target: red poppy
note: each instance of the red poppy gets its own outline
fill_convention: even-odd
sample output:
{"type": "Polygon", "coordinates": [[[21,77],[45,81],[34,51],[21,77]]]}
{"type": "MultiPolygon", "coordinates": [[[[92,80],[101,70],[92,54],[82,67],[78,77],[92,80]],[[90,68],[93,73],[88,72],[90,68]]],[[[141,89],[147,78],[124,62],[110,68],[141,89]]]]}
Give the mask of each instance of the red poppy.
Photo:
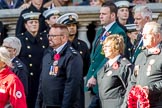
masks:
{"type": "Polygon", "coordinates": [[[54,60],[57,61],[60,59],[60,54],[55,54],[54,56],[54,60]]]}
{"type": "Polygon", "coordinates": [[[129,91],[128,99],[127,104],[128,102],[128,108],[139,108],[136,106],[139,106],[141,108],[150,108],[149,100],[148,99],[148,95],[144,89],[140,86],[133,86],[130,92],[129,91]]]}
{"type": "Polygon", "coordinates": [[[155,54],[159,54],[160,53],[160,49],[158,48],[156,48],[153,53],[155,54]]]}
{"type": "Polygon", "coordinates": [[[119,66],[117,62],[115,62],[112,66],[112,68],[116,70],[117,68],[118,70],[119,66]]]}

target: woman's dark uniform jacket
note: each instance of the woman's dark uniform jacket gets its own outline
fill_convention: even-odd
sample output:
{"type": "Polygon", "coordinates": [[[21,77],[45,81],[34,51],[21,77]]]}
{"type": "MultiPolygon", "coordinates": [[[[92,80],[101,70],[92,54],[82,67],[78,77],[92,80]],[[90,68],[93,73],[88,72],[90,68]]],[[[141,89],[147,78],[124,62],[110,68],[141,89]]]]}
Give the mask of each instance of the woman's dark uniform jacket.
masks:
{"type": "Polygon", "coordinates": [[[59,54],[60,54],[60,58],[58,62],[59,71],[58,72],[56,76],[49,75],[50,66],[53,65],[53,53],[52,49],[48,49],[45,53],[44,57],[43,58],[42,72],[40,78],[40,82],[38,94],[35,108],[49,108],[47,107],[56,108],[80,108],[79,104],[79,97],[77,96],[80,96],[79,91],[80,86],[82,79],[82,74],[83,64],[82,59],[80,55],[76,50],[71,47],[70,48],[70,43],[67,43],[64,47],[59,54]]]}
{"type": "Polygon", "coordinates": [[[72,43],[72,47],[79,52],[82,57],[83,61],[83,76],[86,76],[90,65],[90,53],[86,43],[83,41],[76,38],[75,38],[72,43]]]}
{"type": "Polygon", "coordinates": [[[120,57],[117,61],[119,68],[117,69],[116,70],[111,67],[106,67],[106,63],[101,69],[98,73],[97,76],[98,85],[99,89],[99,94],[100,100],[102,104],[102,108],[108,108],[106,107],[115,108],[120,108],[121,105],[124,99],[124,97],[128,83],[130,80],[130,79],[132,72],[132,66],[131,64],[126,58],[120,57]]]}
{"type": "MultiPolygon", "coordinates": [[[[128,87],[127,91],[129,92],[132,86],[137,85],[141,85],[142,87],[147,86],[148,86],[149,90],[149,94],[148,96],[150,104],[150,108],[162,108],[162,58],[162,45],[161,43],[159,47],[160,51],[159,53],[156,53],[156,51],[152,53],[150,51],[149,53],[147,49],[142,50],[142,51],[138,56],[135,63],[134,72],[131,78],[131,80],[128,87]]],[[[127,98],[125,98],[125,100],[123,104],[122,108],[126,108],[126,104],[127,98]]]]}
{"type": "MultiPolygon", "coordinates": [[[[24,24],[25,24],[25,21],[22,15],[25,13],[36,12],[44,13],[43,12],[45,11],[43,10],[47,10],[45,8],[41,7],[40,10],[39,10],[31,4],[32,5],[28,8],[23,10],[20,15],[17,21],[16,30],[16,36],[20,35],[26,31],[24,24]]],[[[45,19],[43,15],[41,14],[39,17],[39,33],[44,32],[42,31],[46,30],[47,27],[45,23],[45,19]]]]}
{"type": "Polygon", "coordinates": [[[12,60],[12,64],[13,66],[12,71],[18,76],[22,83],[23,84],[26,96],[27,96],[28,92],[28,71],[26,65],[17,57],[16,57],[12,60]]]}
{"type": "MultiPolygon", "coordinates": [[[[25,33],[18,36],[19,40],[20,39],[22,46],[19,56],[18,56],[22,62],[26,65],[29,72],[28,77],[28,95],[28,101],[31,101],[27,103],[31,103],[32,105],[34,107],[37,94],[39,83],[39,78],[41,71],[41,65],[44,51],[48,46],[48,39],[46,33],[46,32],[41,33],[39,34],[35,37],[33,37],[30,33],[26,31],[25,33]]],[[[29,107],[33,108],[31,106],[27,106],[29,107]]]]}

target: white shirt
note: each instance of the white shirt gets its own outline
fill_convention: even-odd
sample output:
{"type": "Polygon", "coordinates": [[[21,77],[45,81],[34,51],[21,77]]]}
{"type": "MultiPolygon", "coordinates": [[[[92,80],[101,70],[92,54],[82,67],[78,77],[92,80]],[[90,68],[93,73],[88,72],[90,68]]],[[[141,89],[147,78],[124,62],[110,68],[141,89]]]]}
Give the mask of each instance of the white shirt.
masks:
{"type": "Polygon", "coordinates": [[[118,60],[121,55],[120,54],[118,55],[112,59],[109,59],[108,62],[109,66],[111,66],[118,60]]]}
{"type": "Polygon", "coordinates": [[[106,33],[112,26],[115,22],[115,21],[111,23],[106,26],[104,26],[102,27],[106,29],[104,33],[102,34],[105,35],[106,33]]]}

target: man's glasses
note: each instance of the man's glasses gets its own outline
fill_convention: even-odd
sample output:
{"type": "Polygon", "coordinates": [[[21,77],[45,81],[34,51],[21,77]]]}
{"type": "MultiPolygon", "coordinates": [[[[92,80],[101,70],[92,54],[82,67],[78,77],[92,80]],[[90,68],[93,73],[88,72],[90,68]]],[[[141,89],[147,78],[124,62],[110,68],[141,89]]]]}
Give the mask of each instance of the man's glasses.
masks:
{"type": "Polygon", "coordinates": [[[47,37],[52,37],[63,36],[62,34],[58,35],[53,35],[47,34],[47,37]]]}

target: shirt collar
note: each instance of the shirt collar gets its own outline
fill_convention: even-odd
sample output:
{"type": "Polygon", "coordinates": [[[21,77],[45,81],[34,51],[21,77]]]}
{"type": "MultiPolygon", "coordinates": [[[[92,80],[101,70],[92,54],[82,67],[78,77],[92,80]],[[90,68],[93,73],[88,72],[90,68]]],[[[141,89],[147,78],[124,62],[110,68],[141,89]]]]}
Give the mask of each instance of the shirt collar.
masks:
{"type": "Polygon", "coordinates": [[[114,20],[113,22],[107,25],[108,26],[104,26],[102,27],[106,29],[104,33],[105,34],[112,26],[115,22],[114,20]]]}
{"type": "Polygon", "coordinates": [[[109,59],[108,63],[110,67],[111,65],[112,67],[112,63],[113,64],[118,60],[121,55],[120,54],[118,55],[112,59],[109,59]]]}
{"type": "Polygon", "coordinates": [[[65,42],[65,43],[56,49],[57,53],[59,53],[63,48],[66,44],[68,42],[65,42]]]}

